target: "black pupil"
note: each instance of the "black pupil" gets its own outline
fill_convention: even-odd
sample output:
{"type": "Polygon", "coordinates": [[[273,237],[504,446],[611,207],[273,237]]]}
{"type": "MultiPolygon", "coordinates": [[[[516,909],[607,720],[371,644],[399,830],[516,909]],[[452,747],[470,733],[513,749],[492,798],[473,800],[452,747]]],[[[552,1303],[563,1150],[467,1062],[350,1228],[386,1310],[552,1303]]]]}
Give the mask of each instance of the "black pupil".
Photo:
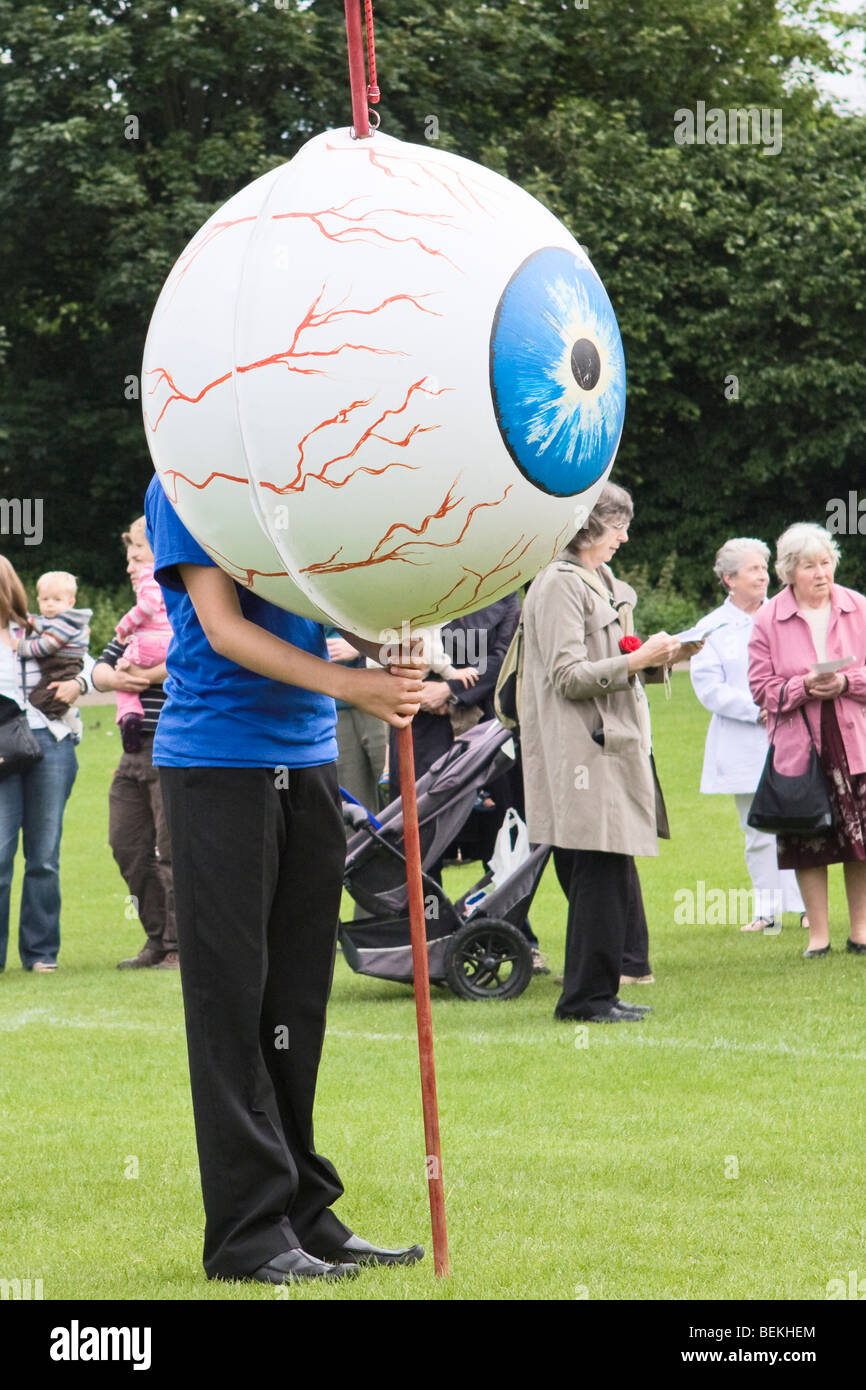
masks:
{"type": "Polygon", "coordinates": [[[601,365],[599,354],[595,344],[583,337],[573,345],[571,353],[571,369],[577,383],[582,389],[591,390],[597,383],[600,375],[601,365]]]}

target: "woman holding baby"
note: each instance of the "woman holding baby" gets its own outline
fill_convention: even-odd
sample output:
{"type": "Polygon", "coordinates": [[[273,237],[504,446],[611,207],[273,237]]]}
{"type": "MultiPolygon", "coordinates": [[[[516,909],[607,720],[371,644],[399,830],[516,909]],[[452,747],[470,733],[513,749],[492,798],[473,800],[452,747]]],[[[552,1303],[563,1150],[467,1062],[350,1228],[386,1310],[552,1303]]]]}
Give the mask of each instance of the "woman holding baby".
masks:
{"type": "Polygon", "coordinates": [[[833,582],[840,551],[833,537],[820,526],[800,522],[788,528],[777,541],[776,574],[785,587],[756,614],[749,649],[749,680],[755,702],[767,711],[771,732],[779,709],[781,713],[774,736],[776,772],[784,776],[797,776],[805,771],[813,741],[828,782],[834,824],[828,833],[807,838],[777,836],[779,868],[795,870],[811,926],[806,958],[824,957],[830,952],[827,865],[843,863],[850,922],[847,951],[866,956],[866,597],[833,582]]]}
{"type": "Polygon", "coordinates": [[[41,748],[42,758],[26,770],[0,778],[0,970],[5,967],[8,939],[11,889],[15,856],[20,835],[25,858],[19,924],[19,952],[24,970],[47,974],[56,970],[60,939],[60,910],[59,857],[64,809],[77,774],[76,744],[80,741],[80,721],[76,712],[56,706],[50,686],[64,668],[68,673],[82,666],[82,650],[86,652],[89,611],[75,609],[76,589],[74,577],[62,571],[43,575],[38,583],[39,618],[28,616],[26,593],[14,568],[5,557],[0,557],[0,694],[17,703],[41,748]]]}

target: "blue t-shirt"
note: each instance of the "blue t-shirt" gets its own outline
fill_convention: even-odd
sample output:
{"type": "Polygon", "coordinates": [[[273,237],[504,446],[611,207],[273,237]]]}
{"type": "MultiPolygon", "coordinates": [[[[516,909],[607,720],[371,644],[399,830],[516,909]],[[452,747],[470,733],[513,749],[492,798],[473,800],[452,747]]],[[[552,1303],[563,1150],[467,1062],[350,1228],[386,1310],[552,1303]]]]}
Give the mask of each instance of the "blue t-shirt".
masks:
{"type": "MultiPolygon", "coordinates": [[[[176,567],[184,562],[214,568],[214,562],[186,529],[166,496],[157,476],[148,487],[145,504],[148,538],[155,557],[154,574],[162,588],[173,634],[166,658],[168,676],[164,684],[166,696],[154,739],[153,762],[162,766],[309,767],[335,761],[338,752],[335,734],[335,705],[332,698],[258,675],[216,653],[208,642],[176,567]]],[[[322,626],[277,607],[236,584],[242,612],[247,619],[297,647],[327,660],[327,650],[322,626]]]]}

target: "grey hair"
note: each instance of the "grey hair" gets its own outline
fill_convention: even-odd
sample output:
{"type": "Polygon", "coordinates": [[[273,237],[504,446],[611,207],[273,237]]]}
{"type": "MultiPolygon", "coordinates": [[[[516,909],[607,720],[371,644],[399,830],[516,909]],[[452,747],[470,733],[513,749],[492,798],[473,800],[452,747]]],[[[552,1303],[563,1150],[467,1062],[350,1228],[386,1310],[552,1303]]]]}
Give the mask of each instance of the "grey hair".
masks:
{"type": "Polygon", "coordinates": [[[632,520],[634,508],[630,492],[614,483],[606,482],[600,492],[594,507],[582,526],[571,539],[565,548],[574,553],[590,548],[597,543],[609,527],[626,525],[632,520]]]}
{"type": "Polygon", "coordinates": [[[716,553],[713,570],[724,592],[730,592],[724,579],[735,577],[748,554],[758,553],[765,562],[769,562],[770,552],[769,547],[762,541],[755,538],[737,537],[726,541],[716,553]]]}
{"type": "Polygon", "coordinates": [[[816,524],[802,522],[791,525],[777,540],[775,569],[780,582],[787,585],[792,585],[796,569],[801,560],[814,558],[823,553],[829,554],[833,561],[834,570],[841,556],[840,548],[831,534],[824,528],[816,524]]]}

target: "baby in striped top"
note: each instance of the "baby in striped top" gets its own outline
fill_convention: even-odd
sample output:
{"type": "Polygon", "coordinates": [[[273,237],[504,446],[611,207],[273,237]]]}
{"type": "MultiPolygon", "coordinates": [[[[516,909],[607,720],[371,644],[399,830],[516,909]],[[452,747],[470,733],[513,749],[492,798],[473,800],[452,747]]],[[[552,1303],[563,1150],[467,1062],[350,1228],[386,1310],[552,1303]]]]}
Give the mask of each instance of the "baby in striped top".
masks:
{"type": "Polygon", "coordinates": [[[92,610],[76,608],[77,580],[68,572],[57,571],[44,573],[37,582],[37,598],[41,617],[31,617],[30,631],[36,635],[21,637],[17,643],[18,659],[34,658],[40,665],[40,679],[29,695],[29,702],[48,718],[61,719],[68,713],[69,706],[58,699],[52,687],[55,683],[73,678],[81,672],[88,649],[92,610]]]}

